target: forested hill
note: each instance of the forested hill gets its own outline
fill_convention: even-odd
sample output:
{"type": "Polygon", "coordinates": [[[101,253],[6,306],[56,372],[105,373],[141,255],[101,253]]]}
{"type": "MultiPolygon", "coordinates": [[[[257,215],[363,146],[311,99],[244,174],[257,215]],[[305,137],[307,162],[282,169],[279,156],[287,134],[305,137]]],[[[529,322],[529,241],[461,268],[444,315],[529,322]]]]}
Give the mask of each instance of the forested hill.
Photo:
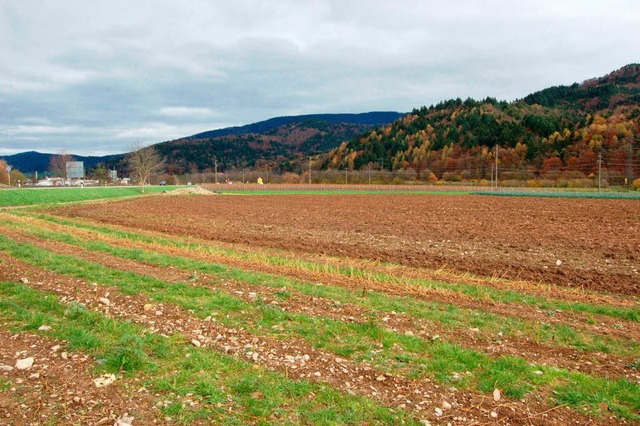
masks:
{"type": "Polygon", "coordinates": [[[263,133],[272,131],[280,127],[290,125],[295,123],[314,122],[324,122],[334,124],[338,124],[347,123],[368,126],[375,126],[389,123],[404,115],[396,112],[369,112],[358,114],[349,113],[337,114],[313,114],[305,115],[276,117],[263,121],[246,125],[225,128],[203,132],[189,137],[189,139],[200,139],[252,133],[263,133]]]}
{"type": "Polygon", "coordinates": [[[331,150],[341,143],[378,126],[389,124],[405,114],[394,112],[371,112],[360,114],[326,114],[280,117],[248,125],[204,132],[192,136],[155,145],[160,154],[166,157],[171,171],[179,172],[212,168],[216,162],[219,171],[234,168],[270,167],[277,172],[296,171],[302,158],[331,150]]]}
{"type": "Polygon", "coordinates": [[[567,86],[552,87],[509,103],[490,98],[481,101],[456,99],[417,109],[389,125],[380,127],[342,144],[323,159],[325,168],[356,169],[371,166],[393,170],[406,169],[415,171],[417,179],[445,179],[450,180],[489,179],[495,159],[495,147],[498,146],[498,161],[501,178],[525,179],[544,176],[548,174],[573,173],[576,177],[589,176],[597,171],[599,154],[603,159],[603,166],[612,180],[630,174],[637,175],[640,158],[640,65],[632,63],[606,76],[567,86]]]}

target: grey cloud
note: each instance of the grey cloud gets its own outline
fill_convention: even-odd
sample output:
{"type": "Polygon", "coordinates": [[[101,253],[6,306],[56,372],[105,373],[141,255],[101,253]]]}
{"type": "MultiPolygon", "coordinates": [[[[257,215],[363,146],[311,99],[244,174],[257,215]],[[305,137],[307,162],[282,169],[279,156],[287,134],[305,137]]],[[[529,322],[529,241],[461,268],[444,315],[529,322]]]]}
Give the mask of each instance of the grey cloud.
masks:
{"type": "Polygon", "coordinates": [[[229,125],[238,125],[286,114],[388,110],[404,111],[456,97],[494,97],[511,100],[551,85],[568,84],[604,74],[636,60],[636,40],[640,39],[640,4],[634,1],[556,1],[515,2],[494,0],[441,2],[400,0],[396,2],[374,0],[364,3],[353,0],[279,1],[186,1],[92,2],[61,0],[55,1],[0,2],[0,152],[17,152],[32,149],[51,152],[62,148],[80,154],[123,152],[132,140],[157,142],[229,125]]]}

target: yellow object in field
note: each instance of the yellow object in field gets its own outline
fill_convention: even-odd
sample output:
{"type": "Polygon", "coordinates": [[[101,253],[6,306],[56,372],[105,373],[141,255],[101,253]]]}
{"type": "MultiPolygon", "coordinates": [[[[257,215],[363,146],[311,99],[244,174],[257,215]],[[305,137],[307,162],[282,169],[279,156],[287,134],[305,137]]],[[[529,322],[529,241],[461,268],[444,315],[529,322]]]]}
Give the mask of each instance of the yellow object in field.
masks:
{"type": "Polygon", "coordinates": [[[263,181],[261,177],[260,176],[257,180],[257,183],[261,185],[263,184],[263,181]]]}

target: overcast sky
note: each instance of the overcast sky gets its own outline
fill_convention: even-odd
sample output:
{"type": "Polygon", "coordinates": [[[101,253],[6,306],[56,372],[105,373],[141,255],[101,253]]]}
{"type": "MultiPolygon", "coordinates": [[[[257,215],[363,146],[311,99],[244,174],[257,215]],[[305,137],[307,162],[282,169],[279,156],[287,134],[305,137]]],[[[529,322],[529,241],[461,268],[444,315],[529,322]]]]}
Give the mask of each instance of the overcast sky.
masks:
{"type": "Polygon", "coordinates": [[[380,110],[405,112],[446,99],[490,96],[510,101],[549,86],[577,82],[608,73],[627,64],[640,61],[640,1],[548,0],[425,1],[278,0],[246,1],[226,0],[118,0],[102,1],[72,0],[0,0],[0,155],[32,150],[92,155],[125,152],[131,142],[154,143],[228,126],[247,124],[277,116],[316,113],[361,112],[380,110]]]}

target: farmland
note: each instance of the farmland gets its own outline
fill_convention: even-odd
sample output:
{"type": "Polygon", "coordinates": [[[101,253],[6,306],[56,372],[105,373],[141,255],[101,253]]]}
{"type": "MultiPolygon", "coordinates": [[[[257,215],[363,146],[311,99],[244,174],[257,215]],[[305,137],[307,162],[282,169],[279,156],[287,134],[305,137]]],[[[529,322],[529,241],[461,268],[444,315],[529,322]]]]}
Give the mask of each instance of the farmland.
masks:
{"type": "Polygon", "coordinates": [[[9,424],[125,423],[133,415],[133,424],[512,424],[637,424],[640,418],[640,202],[636,200],[517,198],[454,194],[158,195],[93,203],[0,210],[0,338],[0,364],[13,367],[18,359],[35,358],[32,368],[0,370],[0,417],[9,424]],[[114,383],[97,387],[97,378],[114,383]]]}

